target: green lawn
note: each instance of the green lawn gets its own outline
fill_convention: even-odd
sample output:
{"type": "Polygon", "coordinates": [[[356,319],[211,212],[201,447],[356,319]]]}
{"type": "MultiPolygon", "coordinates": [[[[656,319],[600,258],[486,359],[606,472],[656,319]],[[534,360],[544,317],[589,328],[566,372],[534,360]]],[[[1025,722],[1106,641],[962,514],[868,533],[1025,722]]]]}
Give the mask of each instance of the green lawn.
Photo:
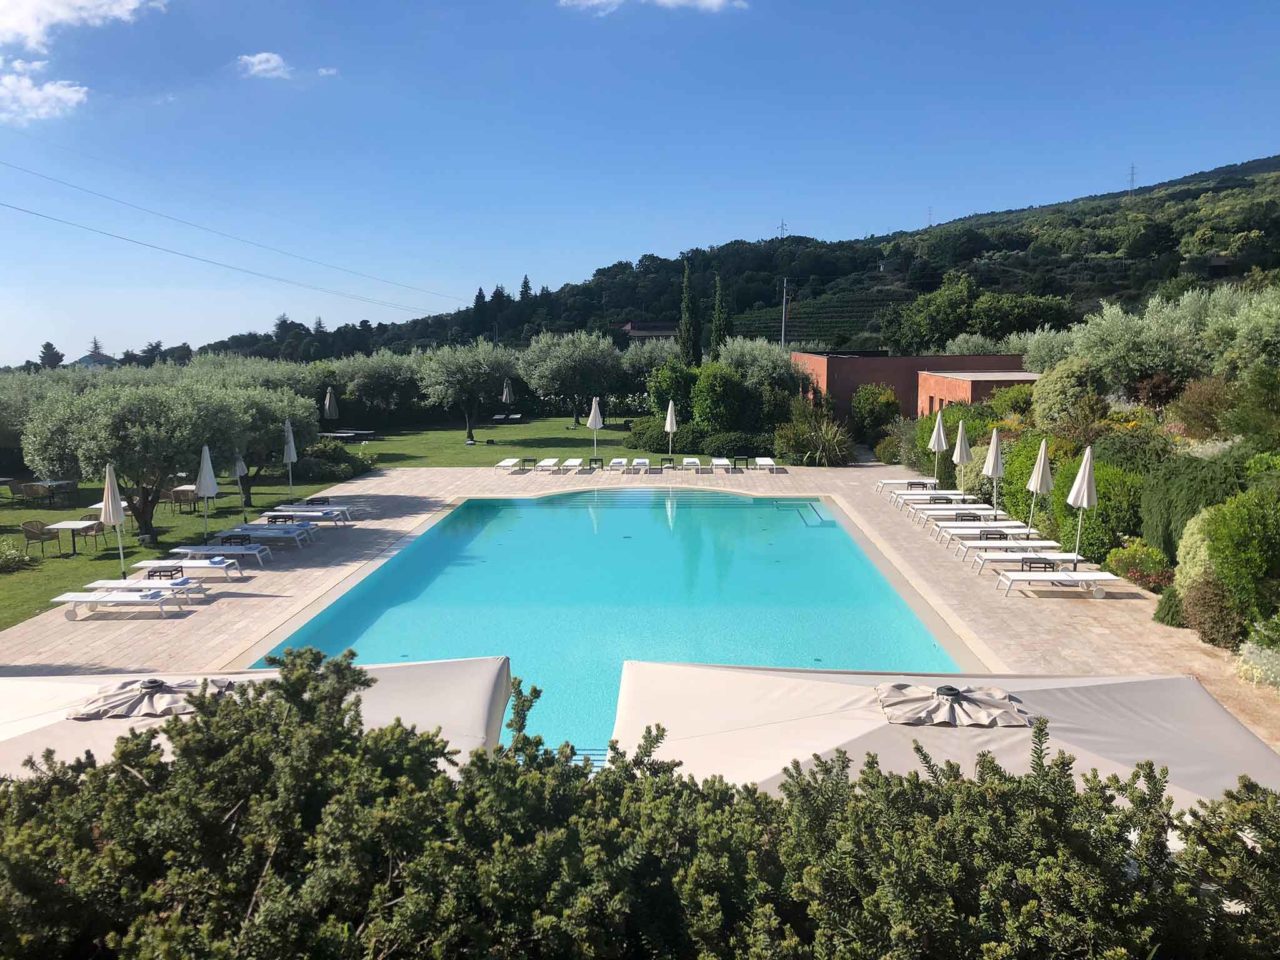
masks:
{"type": "MultiPolygon", "coordinates": [[[[574,430],[571,418],[550,418],[514,426],[487,426],[476,430],[476,445],[466,446],[464,430],[457,428],[396,432],[369,443],[363,449],[376,455],[379,468],[434,466],[492,466],[507,457],[592,457],[592,432],[583,425],[574,430]]],[[[116,577],[120,570],[113,534],[107,543],[85,543],[79,556],[70,556],[70,533],[62,533],[63,557],[54,556],[56,544],[45,545],[50,555],[25,571],[0,575],[0,630],[47,610],[52,596],[81,588],[92,580],[116,577]]],[[[40,509],[0,501],[0,538],[9,538],[21,549],[21,523],[30,519],[47,523],[78,519],[88,514],[87,505],[101,500],[101,483],[85,484],[77,490],[72,508],[40,509]]],[[[170,513],[164,506],[157,509],[157,528],[161,546],[155,549],[137,546],[130,524],[124,537],[126,566],[140,560],[166,556],[169,547],[199,541],[203,533],[202,515],[170,513]]],[[[242,518],[233,484],[223,478],[224,495],[210,515],[210,532],[236,525],[242,518]]],[[[645,456],[645,452],[622,447],[626,434],[620,423],[599,431],[598,457],[645,456]]],[[[255,485],[252,495],[258,512],[288,500],[287,486],[255,485]]],[[[306,496],[328,485],[297,485],[294,496],[306,496]]],[[[666,451],[648,452],[655,462],[666,451]]],[[[39,544],[32,544],[31,551],[39,557],[39,544]]]]}
{"type": "MultiPolygon", "coordinates": [[[[50,608],[49,600],[60,593],[81,589],[87,582],[119,576],[119,557],[113,531],[106,540],[79,542],[80,554],[70,555],[70,532],[62,531],[62,556],[57,556],[57,543],[45,544],[47,556],[32,567],[15,573],[0,574],[0,630],[50,608]]],[[[170,513],[168,506],[159,506],[155,515],[160,547],[147,549],[136,544],[132,522],[127,523],[123,540],[126,566],[141,560],[168,556],[169,547],[199,542],[203,534],[203,514],[170,513]]],[[[42,509],[0,501],[0,538],[7,538],[21,549],[22,543],[21,522],[39,519],[47,524],[65,520],[77,520],[92,513],[86,506],[101,501],[102,485],[82,484],[74,496],[74,506],[42,509]]],[[[224,478],[221,485],[226,494],[211,504],[209,523],[211,533],[243,522],[234,485],[224,478]]],[[[288,485],[262,485],[253,487],[254,510],[247,512],[251,520],[263,509],[288,501],[288,485]]],[[[294,484],[295,496],[307,496],[330,484],[294,484]]],[[[31,544],[30,553],[39,558],[40,544],[31,544]]]]}
{"type": "MultiPolygon", "coordinates": [[[[571,418],[547,418],[512,426],[495,426],[487,424],[475,431],[475,446],[466,445],[463,427],[388,433],[384,439],[371,441],[361,449],[376,455],[379,467],[491,466],[508,457],[564,458],[592,456],[592,432],[583,425],[574,430],[571,418]]],[[[597,456],[605,458],[645,456],[646,452],[625,448],[622,443],[628,435],[619,422],[599,431],[597,456]]],[[[665,450],[647,452],[651,458],[667,455],[665,450]]]]}

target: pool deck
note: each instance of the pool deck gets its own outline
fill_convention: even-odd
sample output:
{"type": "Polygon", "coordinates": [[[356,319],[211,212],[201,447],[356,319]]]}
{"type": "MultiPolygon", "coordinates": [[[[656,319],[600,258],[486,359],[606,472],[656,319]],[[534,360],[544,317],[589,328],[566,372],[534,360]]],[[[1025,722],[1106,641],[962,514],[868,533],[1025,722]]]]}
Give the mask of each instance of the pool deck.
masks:
{"type": "Polygon", "coordinates": [[[0,675],[129,671],[207,672],[247,665],[318,609],[408,542],[407,538],[444,516],[451,504],[468,497],[519,497],[577,490],[636,487],[693,487],[763,496],[823,496],[835,503],[856,526],[858,535],[911,585],[947,627],[990,672],[1046,674],[1193,674],[1254,733],[1280,750],[1280,694],[1269,688],[1252,686],[1236,678],[1231,655],[1200,642],[1193,632],[1166,627],[1151,620],[1155,598],[1124,583],[1098,601],[1079,591],[1047,591],[1034,595],[1002,597],[991,571],[980,576],[930,539],[874,489],[880,479],[909,476],[902,468],[870,464],[841,469],[793,468],[774,474],[761,471],[648,474],[505,474],[482,468],[411,468],[379,471],[332,488],[332,495],[367,506],[372,513],[350,528],[325,529],[318,543],[303,549],[280,545],[264,569],[249,560],[242,580],[207,579],[209,598],[165,619],[153,613],[104,612],[72,622],[57,608],[0,632],[0,675]]]}

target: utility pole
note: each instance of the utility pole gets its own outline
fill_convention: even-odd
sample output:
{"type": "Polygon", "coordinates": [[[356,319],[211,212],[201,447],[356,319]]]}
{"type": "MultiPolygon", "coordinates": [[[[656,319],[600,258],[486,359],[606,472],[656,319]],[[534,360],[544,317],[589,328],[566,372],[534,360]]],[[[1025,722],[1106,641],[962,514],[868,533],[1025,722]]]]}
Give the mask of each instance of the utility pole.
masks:
{"type": "Polygon", "coordinates": [[[784,218],[780,221],[779,228],[779,239],[784,239],[787,235],[787,225],[784,218]]]}
{"type": "Polygon", "coordinates": [[[928,222],[928,226],[931,227],[932,225],[932,208],[931,204],[928,208],[927,218],[928,222]]]}
{"type": "Polygon", "coordinates": [[[783,281],[782,304],[781,327],[781,344],[784,348],[786,344],[786,330],[788,311],[788,295],[789,297],[788,282],[789,278],[784,276],[783,281]]]}
{"type": "Polygon", "coordinates": [[[1136,166],[1131,161],[1129,172],[1129,180],[1128,197],[1132,197],[1135,186],[1136,170],[1136,166]]]}

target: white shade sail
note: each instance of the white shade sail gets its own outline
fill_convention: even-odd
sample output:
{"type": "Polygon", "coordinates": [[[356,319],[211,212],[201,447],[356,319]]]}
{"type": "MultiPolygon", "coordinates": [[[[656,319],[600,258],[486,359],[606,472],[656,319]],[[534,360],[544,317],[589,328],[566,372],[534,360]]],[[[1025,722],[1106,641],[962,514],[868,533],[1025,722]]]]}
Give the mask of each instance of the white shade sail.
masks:
{"type": "Polygon", "coordinates": [[[942,415],[940,411],[936,416],[934,428],[927,448],[932,452],[938,453],[945,452],[949,448],[944,429],[942,415]]]}
{"type": "Polygon", "coordinates": [[[1047,440],[1042,439],[1035,465],[1025,488],[1034,494],[1049,494],[1053,488],[1053,480],[1047,450],[1047,440]]]}
{"type": "Polygon", "coordinates": [[[329,386],[326,391],[323,408],[323,418],[329,420],[335,420],[339,418],[339,411],[335,393],[333,387],[329,386]]]}
{"type": "Polygon", "coordinates": [[[292,426],[290,420],[286,419],[284,423],[284,446],[283,459],[284,463],[289,464],[296,463],[298,458],[292,426]]]}
{"type": "Polygon", "coordinates": [[[1067,503],[1072,507],[1083,510],[1095,508],[1097,504],[1097,496],[1094,473],[1092,447],[1088,446],[1085,452],[1075,479],[1067,497],[1067,503]]]}
{"type": "Polygon", "coordinates": [[[732,783],[754,783],[775,794],[785,778],[783,771],[794,759],[809,770],[815,755],[830,759],[838,749],[849,753],[856,771],[868,751],[876,754],[883,770],[903,774],[922,771],[912,745],[917,741],[937,762],[954,761],[971,774],[979,753],[989,750],[1004,768],[1018,774],[1030,769],[1033,728],[1018,717],[1046,717],[1052,754],[1062,750],[1076,757],[1075,773],[1082,778],[1089,770],[1126,777],[1138,762],[1148,760],[1169,768],[1169,794],[1183,808],[1235,786],[1239,775],[1247,774],[1265,786],[1280,788],[1280,757],[1230,715],[1194,678],[1181,676],[1138,677],[914,675],[720,666],[627,661],[624,665],[613,735],[621,749],[633,752],[648,725],[662,724],[668,732],[654,759],[682,762],[680,772],[702,778],[720,774],[732,783]],[[949,723],[933,702],[915,722],[893,722],[879,691],[886,687],[927,688],[929,701],[942,683],[984,692],[969,699],[988,701],[971,716],[981,724],[949,723]]]}
{"type": "Polygon", "coordinates": [[[993,429],[990,443],[983,469],[983,475],[992,479],[1002,478],[1004,474],[1004,468],[998,429],[993,429]]]}
{"type": "Polygon", "coordinates": [[[604,425],[600,409],[599,401],[599,397],[593,397],[591,411],[587,423],[588,428],[594,430],[602,429],[604,425]]]}
{"type": "Polygon", "coordinates": [[[195,486],[197,496],[205,499],[217,497],[219,492],[217,479],[212,466],[209,449],[207,445],[202,447],[200,465],[195,486]]]}
{"type": "Polygon", "coordinates": [[[958,426],[956,442],[952,456],[952,462],[958,466],[970,463],[973,458],[967,436],[965,425],[962,420],[958,426]]]}
{"type": "Polygon", "coordinates": [[[674,400],[669,400],[664,427],[664,431],[670,434],[674,434],[678,430],[674,400]]]}

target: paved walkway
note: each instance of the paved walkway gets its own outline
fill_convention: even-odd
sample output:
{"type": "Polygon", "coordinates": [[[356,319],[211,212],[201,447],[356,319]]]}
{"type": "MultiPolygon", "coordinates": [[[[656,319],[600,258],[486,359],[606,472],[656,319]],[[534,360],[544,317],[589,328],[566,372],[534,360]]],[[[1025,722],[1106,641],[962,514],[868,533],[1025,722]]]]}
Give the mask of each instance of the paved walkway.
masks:
{"type": "Polygon", "coordinates": [[[693,486],[769,496],[828,496],[850,517],[863,540],[875,547],[991,672],[1058,674],[1193,674],[1249,727],[1274,747],[1280,748],[1280,697],[1270,688],[1255,688],[1236,679],[1230,655],[1201,643],[1192,632],[1165,627],[1151,620],[1155,598],[1125,585],[1099,601],[1075,591],[1003,598],[996,590],[994,573],[977,574],[932,541],[873,490],[878,479],[907,474],[899,468],[869,465],[843,469],[795,468],[774,475],[758,471],[709,474],[673,473],[645,476],[615,473],[510,475],[473,467],[383,470],[341,485],[332,494],[368,506],[372,515],[352,528],[325,530],[320,543],[302,550],[281,546],[267,568],[246,567],[246,578],[229,584],[210,579],[210,600],[190,607],[185,615],[161,619],[153,614],[103,613],[71,623],[56,609],[0,633],[0,674],[132,671],[208,671],[246,665],[329,597],[369,570],[369,561],[386,559],[407,542],[406,536],[439,518],[452,501],[470,496],[525,496],[576,489],[654,486],[693,486]]]}

